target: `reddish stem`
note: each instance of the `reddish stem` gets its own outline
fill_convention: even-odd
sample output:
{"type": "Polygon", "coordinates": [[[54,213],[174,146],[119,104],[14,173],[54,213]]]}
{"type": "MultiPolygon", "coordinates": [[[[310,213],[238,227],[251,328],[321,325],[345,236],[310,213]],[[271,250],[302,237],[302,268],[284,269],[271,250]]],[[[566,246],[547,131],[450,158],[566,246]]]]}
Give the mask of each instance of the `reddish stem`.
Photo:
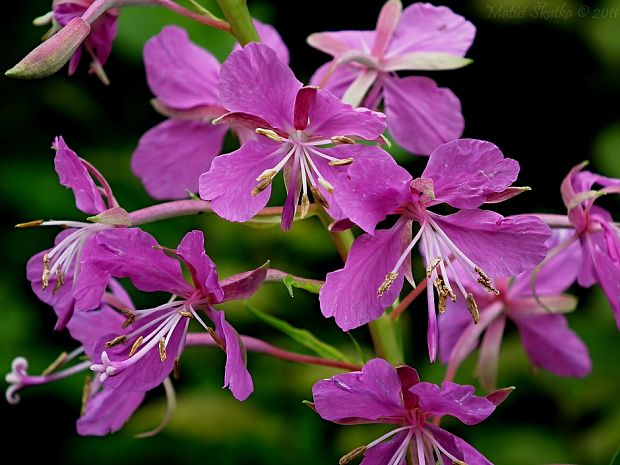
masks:
{"type": "MultiPolygon", "coordinates": [[[[248,336],[240,336],[243,343],[247,350],[272,356],[284,360],[300,363],[324,366],[353,371],[361,370],[361,366],[341,361],[325,359],[287,351],[271,345],[259,339],[248,336]]],[[[204,346],[217,347],[218,345],[208,333],[188,333],[185,343],[189,346],[204,346]]]]}

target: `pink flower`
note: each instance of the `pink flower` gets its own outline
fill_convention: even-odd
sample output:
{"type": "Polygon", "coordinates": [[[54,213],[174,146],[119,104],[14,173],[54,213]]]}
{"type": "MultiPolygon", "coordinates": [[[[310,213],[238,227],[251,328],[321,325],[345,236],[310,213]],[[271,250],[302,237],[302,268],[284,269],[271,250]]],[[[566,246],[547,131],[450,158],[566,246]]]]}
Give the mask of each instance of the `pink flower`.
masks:
{"type": "MultiPolygon", "coordinates": [[[[175,199],[186,198],[189,192],[197,192],[199,175],[208,171],[215,156],[220,155],[228,125],[211,125],[213,119],[221,116],[227,112],[220,100],[218,89],[219,76],[221,65],[211,53],[191,42],[186,31],[178,26],[167,26],[157,35],[148,40],[144,48],[144,59],[148,84],[156,97],[153,102],[156,109],[170,118],[147,131],[141,138],[132,158],[132,170],[142,181],[149,194],[156,199],[175,199]]],[[[279,58],[288,64],[288,51],[274,27],[255,21],[255,26],[264,42],[275,50],[279,58]]],[[[246,130],[239,130],[237,134],[245,139],[255,135],[246,130]]]]}
{"type": "MultiPolygon", "coordinates": [[[[336,195],[338,203],[347,217],[368,233],[356,239],[343,269],[328,274],[320,293],[321,310],[326,317],[334,317],[339,327],[347,331],[380,317],[399,295],[405,277],[414,285],[411,269],[411,250],[422,239],[428,283],[434,286],[438,296],[439,311],[444,312],[448,299],[456,301],[459,293],[476,321],[477,305],[471,290],[452,269],[453,262],[461,265],[472,282],[494,295],[500,293],[493,283],[494,278],[513,276],[532,268],[545,257],[547,250],[545,243],[550,233],[549,228],[539,219],[530,215],[504,217],[494,212],[477,209],[484,203],[501,201],[519,191],[509,186],[517,179],[519,164],[514,160],[505,158],[496,146],[488,142],[470,139],[461,139],[440,146],[431,154],[421,178],[412,179],[410,173],[394,164],[379,159],[352,165],[348,172],[350,179],[336,195]],[[389,230],[375,230],[376,224],[389,214],[398,214],[399,218],[389,230]],[[455,213],[445,216],[432,212],[430,208],[443,203],[460,210],[455,213]],[[420,228],[412,239],[412,223],[418,223],[420,228]]],[[[437,327],[433,291],[428,290],[428,346],[431,360],[435,360],[437,348],[437,327]]]]}
{"type": "Polygon", "coordinates": [[[469,64],[471,60],[462,58],[474,40],[475,26],[446,7],[436,7],[427,3],[415,3],[402,11],[401,0],[388,0],[382,8],[375,31],[344,31],[315,33],[308,37],[308,44],[333,56],[334,60],[325,64],[314,74],[311,83],[325,87],[343,98],[345,102],[374,109],[384,100],[388,127],[396,142],[413,153],[427,155],[441,144],[460,137],[463,131],[464,123],[459,99],[448,89],[438,87],[434,81],[425,77],[412,76],[401,78],[395,72],[404,70],[421,71],[455,69],[469,64]]]}
{"type": "Polygon", "coordinates": [[[308,191],[327,208],[331,216],[339,220],[342,215],[331,193],[340,188],[348,164],[363,163],[362,158],[391,158],[379,148],[354,144],[355,139],[376,140],[385,128],[384,115],[364,109],[356,109],[341,102],[328,91],[301,85],[287,65],[281,61],[273,50],[263,44],[251,43],[242,50],[232,53],[221,68],[219,90],[221,102],[230,112],[216,121],[251,130],[265,137],[245,142],[239,150],[215,158],[209,171],[200,177],[200,194],[203,199],[211,201],[213,210],[222,217],[232,221],[247,221],[266,205],[270,197],[272,181],[279,172],[283,171],[288,192],[282,216],[282,229],[290,229],[301,196],[301,216],[305,216],[310,205],[308,191]],[[327,148],[325,145],[346,144],[327,148]]]}
{"type": "Polygon", "coordinates": [[[608,299],[616,319],[617,326],[620,330],[620,230],[609,212],[595,204],[595,199],[603,195],[620,192],[620,180],[602,176],[592,172],[583,170],[587,163],[582,163],[571,170],[562,183],[561,190],[563,200],[568,212],[568,219],[574,228],[574,234],[571,240],[580,240],[583,258],[578,276],[578,282],[580,286],[585,287],[598,283],[608,299]],[[593,190],[595,185],[602,186],[600,190],[593,190]]]}
{"type": "MultiPolygon", "coordinates": [[[[58,317],[55,330],[62,330],[73,315],[75,304],[74,294],[78,291],[76,280],[83,268],[80,262],[85,258],[84,251],[87,245],[94,236],[103,230],[115,230],[115,225],[127,225],[129,221],[126,213],[118,204],[107,181],[92,165],[80,158],[66,144],[62,137],[57,137],[54,142],[53,147],[56,152],[54,163],[62,185],[72,189],[75,196],[77,208],[86,214],[97,215],[90,218],[93,222],[70,221],[37,221],[20,225],[20,227],[35,226],[59,226],[67,228],[56,236],[55,246],[32,257],[27,263],[27,276],[35,293],[43,302],[52,305],[58,317]],[[96,185],[95,180],[101,185],[96,185]]],[[[100,304],[99,300],[90,308],[97,308],[100,304]]]]}
{"type": "MultiPolygon", "coordinates": [[[[564,293],[575,280],[581,257],[581,250],[578,243],[574,243],[546,262],[535,278],[536,295],[533,294],[530,270],[514,278],[504,278],[496,282],[500,296],[485,293],[475,286],[470,286],[479,306],[480,320],[475,326],[463,302],[448,302],[447,311],[439,317],[439,343],[441,360],[448,364],[446,379],[452,379],[459,366],[476,347],[483,332],[476,373],[485,389],[490,390],[495,387],[501,341],[507,319],[514,323],[520,335],[522,344],[532,363],[559,376],[582,377],[590,373],[591,363],[586,346],[568,326],[566,317],[560,313],[574,310],[577,299],[564,293]]],[[[568,237],[570,232],[556,232],[548,242],[551,250],[568,237]]],[[[455,268],[464,282],[470,279],[458,264],[455,268]]]]}
{"type": "Polygon", "coordinates": [[[357,455],[364,454],[361,465],[406,465],[408,453],[421,465],[433,465],[437,463],[446,463],[476,465],[490,465],[489,461],[468,443],[430,422],[447,415],[454,417],[467,425],[475,425],[486,419],[510,393],[510,389],[498,391],[486,397],[474,396],[474,388],[449,382],[442,383],[441,387],[431,383],[420,381],[417,370],[405,365],[395,368],[383,359],[373,359],[366,363],[361,371],[347,373],[317,382],[313,388],[314,408],[323,419],[344,425],[376,423],[397,425],[395,429],[366,445],[356,449],[341,459],[340,464],[347,463],[357,455]]]}
{"type": "Polygon", "coordinates": [[[260,287],[268,270],[264,267],[219,281],[215,266],[204,251],[204,239],[201,231],[192,231],[185,235],[174,254],[185,264],[191,275],[191,284],[186,281],[178,261],[162,252],[153,237],[137,228],[123,229],[120,235],[103,231],[91,245],[87,271],[79,275],[79,287],[82,291],[78,298],[84,309],[101,300],[104,284],[112,277],[128,277],[135,287],[146,292],[162,291],[172,295],[168,302],[157,307],[126,312],[127,322],[99,340],[96,357],[91,369],[99,374],[100,381],[110,388],[133,392],[148,390],[158,385],[171,373],[183,350],[190,320],[195,320],[208,331],[226,353],[225,384],[238,400],[245,400],[253,390],[252,379],[246,367],[245,349],[236,331],[225,319],[224,312],[216,310],[213,304],[250,297],[260,287]],[[199,309],[214,323],[214,329],[209,328],[198,314],[199,309]]]}

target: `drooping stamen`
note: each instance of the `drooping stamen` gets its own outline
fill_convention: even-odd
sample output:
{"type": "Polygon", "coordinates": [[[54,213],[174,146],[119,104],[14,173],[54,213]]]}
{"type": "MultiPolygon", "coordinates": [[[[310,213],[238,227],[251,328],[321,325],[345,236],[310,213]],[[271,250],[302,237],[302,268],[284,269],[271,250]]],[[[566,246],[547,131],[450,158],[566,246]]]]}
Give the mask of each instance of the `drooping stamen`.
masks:
{"type": "Polygon", "coordinates": [[[430,279],[433,272],[441,262],[441,258],[437,257],[436,256],[426,268],[426,275],[427,279],[430,279]]]}
{"type": "Polygon", "coordinates": [[[328,209],[330,208],[330,204],[317,187],[313,186],[312,185],[310,189],[312,193],[315,200],[321,204],[324,208],[328,209]]]}
{"type": "Polygon", "coordinates": [[[41,226],[44,222],[44,220],[35,220],[31,221],[22,223],[15,224],[15,228],[21,228],[19,229],[41,226]]]}
{"type": "Polygon", "coordinates": [[[176,358],[174,362],[173,374],[173,378],[178,381],[180,378],[180,359],[178,358],[176,358]]]}
{"type": "Polygon", "coordinates": [[[213,340],[220,349],[224,351],[226,350],[224,341],[220,338],[220,337],[212,328],[208,327],[207,326],[207,330],[209,334],[213,340]]]}
{"type": "Polygon", "coordinates": [[[333,185],[323,178],[319,177],[318,179],[318,183],[330,193],[333,193],[334,189],[333,185]]]}
{"type": "MultiPolygon", "coordinates": [[[[296,146],[294,145],[284,144],[270,155],[275,157],[289,150],[279,162],[273,167],[262,172],[256,179],[260,183],[251,191],[251,195],[255,196],[267,188],[272,182],[276,174],[283,168],[286,163],[296,151],[296,146]]],[[[278,139],[281,143],[283,140],[278,139]]],[[[280,136],[275,135],[279,138],[280,136]]]]}
{"type": "Polygon", "coordinates": [[[139,336],[132,346],[129,353],[129,357],[131,357],[135,354],[142,343],[144,338],[142,337],[144,336],[139,336]]]}
{"type": "Polygon", "coordinates": [[[359,446],[352,450],[348,453],[343,456],[339,459],[339,465],[345,465],[347,464],[355,458],[366,451],[367,450],[367,446],[359,446]]]}
{"type": "Polygon", "coordinates": [[[348,144],[346,145],[356,144],[355,140],[349,137],[345,136],[334,136],[330,139],[332,143],[337,144],[348,144]]]}
{"type": "Polygon", "coordinates": [[[470,313],[472,316],[475,325],[476,324],[477,324],[480,318],[480,317],[477,304],[474,298],[473,294],[469,293],[467,295],[466,302],[467,308],[470,313]]]}
{"type": "Polygon", "coordinates": [[[398,273],[393,271],[389,271],[391,272],[387,273],[383,282],[380,286],[377,291],[377,297],[380,297],[384,295],[384,293],[388,291],[393,283],[394,283],[398,276],[398,273]]]}
{"type": "Polygon", "coordinates": [[[284,142],[287,140],[282,137],[278,135],[275,131],[267,129],[261,128],[256,128],[255,131],[258,134],[266,137],[277,142],[284,142]]]}
{"type": "Polygon", "coordinates": [[[498,289],[494,287],[493,282],[487,274],[483,272],[477,265],[474,269],[479,276],[477,282],[489,292],[495,294],[497,297],[500,293],[498,289]]]}
{"type": "Polygon", "coordinates": [[[310,202],[308,196],[306,192],[303,192],[302,197],[301,203],[300,218],[304,219],[307,215],[310,207],[310,202]]]}
{"type": "Polygon", "coordinates": [[[42,284],[42,290],[45,290],[49,285],[50,270],[49,267],[50,258],[48,254],[44,254],[43,259],[43,263],[42,284]]]}
{"type": "Polygon", "coordinates": [[[111,348],[118,345],[122,344],[126,339],[127,341],[127,336],[125,335],[121,335],[116,337],[110,341],[106,342],[105,345],[106,348],[111,348]]]}
{"type": "Polygon", "coordinates": [[[67,352],[63,352],[42,372],[42,376],[46,376],[57,370],[57,369],[63,365],[67,362],[68,355],[67,352]]]}
{"type": "Polygon", "coordinates": [[[331,166],[347,166],[353,163],[355,159],[351,158],[344,158],[346,159],[333,160],[327,163],[331,166]]]}
{"type": "Polygon", "coordinates": [[[161,362],[165,361],[167,356],[166,351],[166,338],[162,337],[159,340],[159,347],[158,345],[159,350],[159,354],[161,362]]]}
{"type": "Polygon", "coordinates": [[[456,302],[456,296],[452,290],[448,288],[444,282],[441,278],[437,277],[433,283],[437,291],[438,295],[438,309],[439,313],[444,313],[446,310],[446,302],[449,297],[453,302],[456,302]]]}

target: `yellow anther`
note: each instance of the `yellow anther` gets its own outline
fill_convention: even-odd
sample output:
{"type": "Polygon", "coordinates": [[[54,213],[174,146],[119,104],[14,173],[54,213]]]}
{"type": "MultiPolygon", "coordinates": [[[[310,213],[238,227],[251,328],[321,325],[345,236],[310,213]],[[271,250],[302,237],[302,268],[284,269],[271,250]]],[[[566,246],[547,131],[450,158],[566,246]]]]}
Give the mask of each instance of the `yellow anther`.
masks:
{"type": "Polygon", "coordinates": [[[123,343],[127,338],[127,336],[125,335],[121,335],[116,337],[110,341],[106,342],[105,345],[106,348],[110,348],[118,345],[123,343]]]}
{"type": "Polygon", "coordinates": [[[387,273],[383,282],[377,291],[377,296],[380,297],[387,291],[389,290],[391,286],[397,278],[398,277],[398,273],[392,271],[388,273],[387,273]]]}
{"type": "Polygon", "coordinates": [[[133,344],[129,353],[129,357],[131,357],[136,353],[140,346],[143,340],[143,336],[139,336],[137,340],[133,344]]]}
{"type": "Polygon", "coordinates": [[[346,159],[335,160],[329,161],[329,165],[332,166],[346,166],[352,164],[354,160],[353,158],[344,158],[346,159]]]}
{"type": "Polygon", "coordinates": [[[161,362],[164,362],[166,359],[166,346],[165,339],[163,336],[159,341],[159,353],[161,362]]]}
{"type": "Polygon", "coordinates": [[[467,308],[470,313],[472,316],[475,325],[479,322],[479,318],[480,318],[477,304],[472,294],[468,292],[467,296],[466,301],[467,308]]]}

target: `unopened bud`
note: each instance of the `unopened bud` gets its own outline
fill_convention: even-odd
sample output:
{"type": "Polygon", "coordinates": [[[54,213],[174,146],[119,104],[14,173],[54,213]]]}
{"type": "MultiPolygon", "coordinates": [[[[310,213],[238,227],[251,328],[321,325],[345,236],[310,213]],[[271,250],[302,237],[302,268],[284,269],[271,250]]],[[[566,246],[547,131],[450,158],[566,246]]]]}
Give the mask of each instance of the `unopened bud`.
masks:
{"type": "Polygon", "coordinates": [[[70,59],[91,31],[90,25],[85,20],[80,17],[75,17],[68,24],[50,38],[41,44],[32,51],[16,65],[5,73],[5,76],[24,79],[40,79],[51,75],[63,67],[70,59]]]}

